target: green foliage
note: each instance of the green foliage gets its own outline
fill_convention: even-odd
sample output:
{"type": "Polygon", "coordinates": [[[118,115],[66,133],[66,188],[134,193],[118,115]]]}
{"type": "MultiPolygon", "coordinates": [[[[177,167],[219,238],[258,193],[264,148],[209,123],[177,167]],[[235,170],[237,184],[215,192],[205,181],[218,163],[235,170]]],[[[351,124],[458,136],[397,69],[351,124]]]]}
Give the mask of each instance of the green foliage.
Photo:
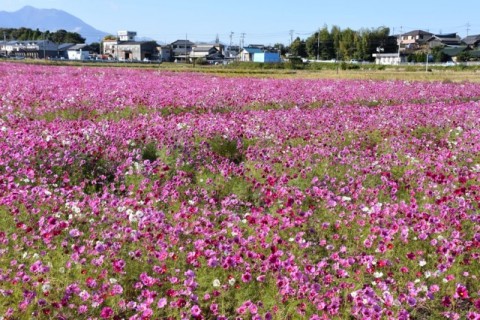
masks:
{"type": "Polygon", "coordinates": [[[39,31],[39,29],[34,30],[27,28],[1,28],[0,31],[1,34],[5,33],[6,38],[12,40],[19,40],[23,41],[28,40],[40,40],[47,39],[53,42],[58,43],[85,43],[85,39],[79,33],[75,32],[69,32],[65,30],[61,29],[55,32],[51,32],[48,30],[44,32],[39,31]]]}
{"type": "Polygon", "coordinates": [[[204,58],[199,58],[194,60],[194,64],[199,65],[208,65],[208,61],[204,58]]]}
{"type": "Polygon", "coordinates": [[[217,135],[208,141],[209,146],[213,152],[220,156],[228,159],[233,162],[237,164],[241,163],[244,159],[244,155],[240,149],[239,149],[237,141],[233,139],[225,138],[219,135],[217,135]]]}
{"type": "Polygon", "coordinates": [[[290,69],[295,70],[303,69],[305,65],[300,57],[289,57],[289,59],[287,63],[287,67],[290,69]]]}
{"type": "Polygon", "coordinates": [[[469,51],[463,51],[457,55],[457,61],[460,62],[466,62],[470,60],[471,59],[471,55],[469,51]]]}
{"type": "Polygon", "coordinates": [[[415,52],[417,53],[413,53],[407,56],[407,60],[408,62],[421,63],[425,63],[426,61],[426,53],[424,52],[415,52]]]}
{"type": "Polygon", "coordinates": [[[431,54],[433,57],[433,61],[438,63],[445,62],[449,60],[449,56],[444,53],[442,45],[437,47],[433,48],[431,54]]]}
{"type": "Polygon", "coordinates": [[[151,162],[152,162],[158,159],[157,150],[157,148],[155,142],[152,141],[147,144],[144,147],[142,151],[142,159],[144,160],[148,160],[151,162]]]}
{"type": "Polygon", "coordinates": [[[300,57],[304,58],[308,56],[307,51],[307,49],[305,41],[300,39],[298,36],[291,44],[290,47],[290,53],[291,55],[300,57]]]}

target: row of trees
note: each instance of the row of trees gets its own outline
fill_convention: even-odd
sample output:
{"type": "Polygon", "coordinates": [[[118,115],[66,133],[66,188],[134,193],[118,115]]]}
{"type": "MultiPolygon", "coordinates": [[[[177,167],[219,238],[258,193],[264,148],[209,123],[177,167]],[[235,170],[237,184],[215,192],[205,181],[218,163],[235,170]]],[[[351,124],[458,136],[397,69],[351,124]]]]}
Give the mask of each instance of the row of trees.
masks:
{"type": "Polygon", "coordinates": [[[42,40],[46,39],[56,43],[85,43],[86,39],[82,37],[79,33],[73,32],[69,32],[65,30],[61,29],[54,32],[47,31],[43,31],[43,32],[38,29],[34,30],[27,28],[21,27],[23,28],[0,28],[0,36],[3,37],[2,40],[6,38],[8,40],[18,40],[22,41],[29,40],[42,40]]]}
{"type": "Polygon", "coordinates": [[[346,60],[350,59],[365,60],[372,60],[372,54],[379,51],[384,52],[395,52],[398,50],[396,37],[390,36],[390,29],[386,27],[381,27],[374,29],[361,29],[357,31],[348,28],[343,30],[337,26],[333,26],[330,30],[325,26],[304,40],[298,37],[292,42],[289,48],[284,48],[284,50],[293,55],[305,58],[310,58],[323,60],[340,59],[346,60]]]}

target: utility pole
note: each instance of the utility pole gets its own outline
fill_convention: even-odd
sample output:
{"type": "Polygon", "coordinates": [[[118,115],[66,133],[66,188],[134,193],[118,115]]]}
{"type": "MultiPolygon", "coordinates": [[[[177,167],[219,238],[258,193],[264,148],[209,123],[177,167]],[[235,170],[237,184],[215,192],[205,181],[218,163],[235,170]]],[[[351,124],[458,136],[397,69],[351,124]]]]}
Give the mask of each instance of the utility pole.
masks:
{"type": "Polygon", "coordinates": [[[241,33],[241,46],[240,44],[241,50],[244,46],[244,41],[246,33],[241,33]]]}
{"type": "Polygon", "coordinates": [[[185,63],[187,63],[187,47],[188,35],[186,32],[185,45],[185,63]]]}
{"type": "Polygon", "coordinates": [[[467,23],[466,26],[466,33],[467,37],[469,35],[470,25],[471,27],[470,23],[467,23]]]}
{"type": "Polygon", "coordinates": [[[290,36],[290,47],[293,41],[294,30],[290,30],[289,32],[290,36]]]}

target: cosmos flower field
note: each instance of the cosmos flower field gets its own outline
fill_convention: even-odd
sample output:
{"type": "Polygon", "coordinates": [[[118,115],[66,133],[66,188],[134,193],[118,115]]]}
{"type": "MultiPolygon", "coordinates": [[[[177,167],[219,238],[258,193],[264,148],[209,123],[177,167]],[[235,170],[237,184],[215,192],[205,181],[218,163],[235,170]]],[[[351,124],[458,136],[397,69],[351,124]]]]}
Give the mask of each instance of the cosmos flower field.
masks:
{"type": "Polygon", "coordinates": [[[480,319],[480,84],[472,83],[253,78],[119,68],[40,66],[0,63],[0,319],[480,319]]]}

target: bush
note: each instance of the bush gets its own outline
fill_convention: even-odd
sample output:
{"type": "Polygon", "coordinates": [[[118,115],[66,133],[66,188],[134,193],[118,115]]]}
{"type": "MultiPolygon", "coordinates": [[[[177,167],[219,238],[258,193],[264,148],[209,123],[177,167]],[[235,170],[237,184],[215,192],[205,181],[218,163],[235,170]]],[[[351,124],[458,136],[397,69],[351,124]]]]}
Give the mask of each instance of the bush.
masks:
{"type": "Polygon", "coordinates": [[[148,142],[150,143],[146,144],[142,151],[142,159],[144,160],[148,160],[151,162],[155,161],[158,157],[157,152],[157,148],[155,143],[153,142],[148,142]]]}
{"type": "Polygon", "coordinates": [[[243,153],[239,150],[237,141],[232,139],[225,138],[221,136],[216,136],[208,141],[209,144],[212,151],[218,155],[222,157],[227,158],[231,161],[237,164],[243,162],[244,158],[243,153]]]}

